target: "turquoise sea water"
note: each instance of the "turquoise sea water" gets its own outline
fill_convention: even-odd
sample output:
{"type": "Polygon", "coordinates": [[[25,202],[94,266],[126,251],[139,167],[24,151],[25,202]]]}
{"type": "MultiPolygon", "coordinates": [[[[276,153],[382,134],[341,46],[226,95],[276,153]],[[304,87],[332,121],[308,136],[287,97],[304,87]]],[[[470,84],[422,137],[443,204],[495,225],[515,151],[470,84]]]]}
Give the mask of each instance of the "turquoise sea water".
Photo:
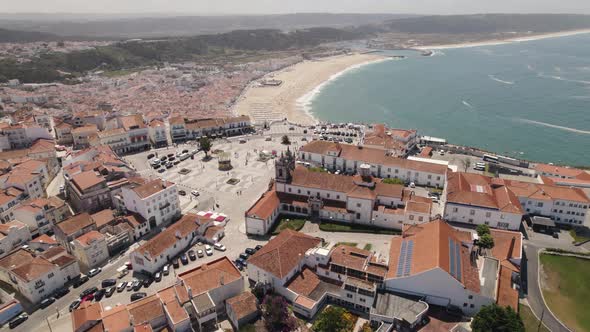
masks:
{"type": "Polygon", "coordinates": [[[328,83],[311,102],[311,112],[320,120],[338,122],[354,121],[367,123],[384,122],[393,127],[418,129],[420,134],[446,138],[451,143],[473,146],[524,159],[575,165],[590,165],[590,34],[500,45],[435,51],[435,55],[428,57],[409,51],[388,53],[407,55],[406,59],[381,62],[355,69],[328,83]]]}

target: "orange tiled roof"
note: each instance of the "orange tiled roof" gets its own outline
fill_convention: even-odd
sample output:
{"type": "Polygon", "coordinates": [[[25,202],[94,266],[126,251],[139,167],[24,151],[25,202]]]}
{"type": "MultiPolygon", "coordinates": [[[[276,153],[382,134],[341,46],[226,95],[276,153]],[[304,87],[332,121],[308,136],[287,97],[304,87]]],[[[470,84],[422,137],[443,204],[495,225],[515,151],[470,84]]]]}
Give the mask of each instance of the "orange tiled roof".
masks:
{"type": "Polygon", "coordinates": [[[265,192],[253,206],[246,212],[246,216],[263,219],[264,220],[268,219],[277,208],[280,203],[279,197],[274,187],[271,191],[265,192]]]}
{"type": "Polygon", "coordinates": [[[248,263],[256,266],[282,279],[297,266],[307,250],[316,246],[321,243],[321,239],[307,235],[302,233],[287,229],[283,231],[277,236],[271,240],[257,252],[248,259],[248,263]]]}
{"type": "Polygon", "coordinates": [[[192,295],[194,297],[203,293],[220,287],[221,285],[230,283],[240,279],[242,276],[240,272],[226,256],[225,256],[211,262],[203,264],[200,266],[191,270],[184,272],[178,275],[178,278],[183,281],[186,289],[191,289],[192,295]]]}
{"type": "Polygon", "coordinates": [[[236,296],[226,300],[226,302],[232,309],[236,316],[238,320],[258,312],[257,301],[256,297],[250,292],[244,292],[236,296]]]}

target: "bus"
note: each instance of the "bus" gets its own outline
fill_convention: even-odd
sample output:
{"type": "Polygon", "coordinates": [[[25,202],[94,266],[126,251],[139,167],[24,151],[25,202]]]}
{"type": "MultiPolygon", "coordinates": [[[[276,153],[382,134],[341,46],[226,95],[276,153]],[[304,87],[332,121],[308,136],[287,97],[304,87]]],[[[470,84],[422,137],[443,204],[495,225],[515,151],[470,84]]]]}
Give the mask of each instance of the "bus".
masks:
{"type": "Polygon", "coordinates": [[[486,161],[493,163],[498,163],[499,161],[498,157],[485,154],[483,157],[483,160],[486,161]]]}

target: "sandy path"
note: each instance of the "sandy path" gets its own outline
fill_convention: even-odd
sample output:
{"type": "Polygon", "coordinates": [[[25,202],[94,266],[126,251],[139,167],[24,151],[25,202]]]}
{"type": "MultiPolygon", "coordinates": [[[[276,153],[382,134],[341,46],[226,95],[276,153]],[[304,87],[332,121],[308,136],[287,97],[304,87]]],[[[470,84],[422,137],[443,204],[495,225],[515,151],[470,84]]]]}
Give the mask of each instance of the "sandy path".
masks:
{"type": "Polygon", "coordinates": [[[265,86],[261,87],[255,82],[248,88],[233,108],[233,112],[240,115],[248,115],[257,123],[287,118],[291,122],[303,124],[309,124],[317,122],[314,118],[303,111],[302,107],[297,105],[297,100],[312,91],[318,86],[328,80],[333,76],[353,66],[383,59],[383,56],[374,54],[354,54],[336,56],[318,60],[305,61],[277,72],[271,73],[265,76],[266,80],[271,78],[283,81],[280,86],[276,87],[265,86]]]}

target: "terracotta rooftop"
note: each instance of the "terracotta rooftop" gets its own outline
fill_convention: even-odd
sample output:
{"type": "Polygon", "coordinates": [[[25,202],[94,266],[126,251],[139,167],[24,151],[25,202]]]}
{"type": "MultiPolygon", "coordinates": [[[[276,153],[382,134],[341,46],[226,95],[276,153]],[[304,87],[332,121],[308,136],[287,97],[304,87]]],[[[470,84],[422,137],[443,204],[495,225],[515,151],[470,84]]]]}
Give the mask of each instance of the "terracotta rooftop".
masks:
{"type": "Polygon", "coordinates": [[[396,278],[416,275],[429,270],[439,268],[445,271],[473,292],[479,293],[480,287],[479,275],[477,267],[470,263],[470,251],[462,244],[471,242],[471,233],[457,230],[442,220],[437,220],[417,225],[405,225],[402,236],[396,236],[392,238],[389,257],[389,270],[386,278],[396,278]],[[409,241],[413,242],[413,257],[409,265],[409,275],[402,270],[402,275],[398,274],[398,266],[402,246],[409,246],[409,241]],[[454,248],[459,248],[457,253],[454,248]],[[455,270],[451,271],[454,266],[455,270]]]}
{"type": "Polygon", "coordinates": [[[78,309],[76,309],[71,313],[72,317],[72,325],[73,331],[77,331],[82,325],[89,321],[100,321],[102,317],[101,316],[102,307],[101,303],[83,302],[78,309]]]}
{"type": "Polygon", "coordinates": [[[67,236],[69,236],[95,223],[94,222],[88,213],[85,212],[80,214],[73,216],[55,225],[67,236]]]}
{"type": "Polygon", "coordinates": [[[52,245],[57,244],[57,241],[53,238],[47,235],[47,234],[43,234],[38,237],[34,239],[33,239],[29,242],[38,243],[43,243],[52,245]]]}
{"type": "Polygon", "coordinates": [[[299,295],[303,295],[309,297],[312,292],[317,288],[321,281],[315,272],[306,267],[304,267],[302,271],[295,276],[285,287],[299,295]]]}
{"type": "Polygon", "coordinates": [[[280,203],[279,197],[274,187],[271,191],[265,192],[253,206],[246,212],[246,216],[265,220],[269,218],[276,209],[280,203]]]}
{"type": "Polygon", "coordinates": [[[145,243],[135,250],[143,255],[149,255],[149,257],[157,257],[168,248],[174,245],[177,241],[177,235],[184,237],[196,230],[198,226],[197,222],[198,216],[194,214],[186,214],[178,221],[151,239],[145,242],[145,243]]]}
{"type": "Polygon", "coordinates": [[[113,214],[113,210],[109,209],[105,209],[91,215],[92,220],[96,223],[98,229],[100,229],[114,220],[115,218],[113,214]]]}
{"type": "Polygon", "coordinates": [[[242,276],[240,272],[226,256],[224,256],[208,263],[203,264],[196,268],[182,273],[178,275],[178,278],[183,281],[186,289],[191,289],[192,295],[194,297],[217,288],[224,284],[228,284],[242,278],[242,276]]]}
{"type": "Polygon", "coordinates": [[[556,175],[559,177],[572,178],[576,178],[582,180],[590,180],[590,173],[584,170],[580,169],[552,165],[546,164],[537,164],[535,167],[535,171],[539,173],[546,173],[556,175]]]}
{"type": "Polygon", "coordinates": [[[134,187],[133,186],[133,190],[139,197],[143,199],[149,197],[170,187],[174,185],[174,183],[167,181],[162,180],[158,178],[158,179],[153,180],[144,184],[134,187]]]}
{"type": "Polygon", "coordinates": [[[256,266],[272,274],[281,279],[283,278],[295,268],[304,257],[306,251],[311,248],[315,247],[321,243],[321,239],[291,230],[287,229],[271,240],[252,256],[248,259],[248,263],[256,266]]]}
{"type": "Polygon", "coordinates": [[[46,275],[55,269],[55,265],[45,259],[38,257],[34,257],[30,262],[22,264],[12,270],[12,272],[27,282],[35,280],[41,277],[46,275]]]}
{"type": "Polygon", "coordinates": [[[88,189],[101,183],[105,182],[105,179],[97,174],[94,170],[89,170],[91,171],[86,171],[76,174],[72,176],[72,181],[77,188],[81,191],[87,190],[88,189]]]}
{"type": "Polygon", "coordinates": [[[327,141],[314,140],[301,147],[299,151],[313,153],[323,155],[328,155],[328,152],[336,153],[337,157],[347,160],[353,160],[375,165],[384,165],[390,167],[444,175],[447,171],[447,166],[431,163],[400,158],[388,155],[385,150],[377,148],[365,147],[361,147],[354,145],[338,143],[327,141]]]}
{"type": "Polygon", "coordinates": [[[99,232],[95,230],[94,230],[80,236],[74,240],[83,246],[87,246],[92,244],[95,241],[100,240],[105,238],[105,236],[99,232]]]}
{"type": "Polygon", "coordinates": [[[103,324],[105,331],[116,332],[124,331],[132,327],[131,317],[125,305],[119,305],[109,310],[102,311],[101,315],[103,324]]]}
{"type": "Polygon", "coordinates": [[[159,297],[155,294],[131,303],[127,305],[127,308],[131,317],[133,324],[136,325],[151,321],[160,317],[164,317],[163,305],[159,297]]]}
{"type": "Polygon", "coordinates": [[[226,300],[227,305],[231,306],[232,309],[235,314],[237,319],[239,320],[246,317],[258,312],[257,300],[255,296],[250,292],[244,292],[236,296],[226,300]]]}
{"type": "Polygon", "coordinates": [[[330,255],[330,263],[359,271],[366,272],[377,275],[378,276],[385,277],[388,269],[386,265],[377,264],[374,262],[375,258],[372,252],[358,248],[346,245],[340,245],[332,248],[330,255]]]}

